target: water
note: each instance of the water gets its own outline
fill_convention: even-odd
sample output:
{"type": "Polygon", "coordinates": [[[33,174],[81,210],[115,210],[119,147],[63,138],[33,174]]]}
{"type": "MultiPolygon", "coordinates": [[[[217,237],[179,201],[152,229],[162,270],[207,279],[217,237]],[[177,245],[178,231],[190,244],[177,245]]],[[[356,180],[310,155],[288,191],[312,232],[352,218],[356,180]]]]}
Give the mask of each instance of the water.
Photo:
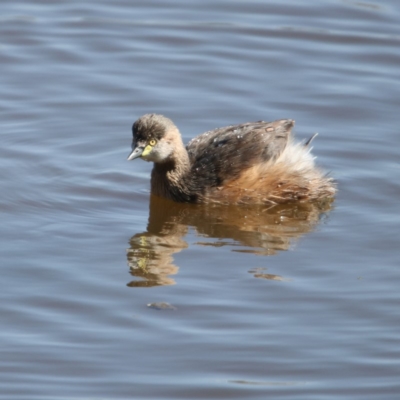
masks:
{"type": "Polygon", "coordinates": [[[9,399],[338,399],[398,399],[400,395],[399,273],[399,184],[400,10],[396,1],[366,2],[332,0],[317,4],[312,1],[226,1],[190,3],[179,1],[119,2],[36,1],[2,2],[0,22],[0,83],[1,265],[0,398],[9,399]],[[332,207],[321,212],[310,207],[284,207],[277,209],[176,205],[149,197],[150,163],[125,161],[130,149],[130,126],[135,119],[146,112],[164,113],[178,125],[186,142],[199,133],[224,125],[264,119],[295,118],[297,139],[302,140],[319,131],[313,150],[319,164],[338,181],[339,193],[332,207]]]}

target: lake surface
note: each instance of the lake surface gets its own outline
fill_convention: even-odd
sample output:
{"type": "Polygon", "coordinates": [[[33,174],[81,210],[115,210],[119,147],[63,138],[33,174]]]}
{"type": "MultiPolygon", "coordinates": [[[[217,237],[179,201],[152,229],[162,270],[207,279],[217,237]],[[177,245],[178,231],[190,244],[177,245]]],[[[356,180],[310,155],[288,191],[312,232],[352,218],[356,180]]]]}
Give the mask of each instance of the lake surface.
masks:
{"type": "Polygon", "coordinates": [[[62,1],[2,1],[0,19],[0,162],[1,186],[0,399],[91,399],[400,399],[400,129],[400,9],[398,1],[226,1],[62,1]],[[337,180],[339,191],[334,203],[321,211],[309,205],[277,208],[179,205],[149,196],[150,164],[141,161],[127,162],[133,120],[150,111],[169,116],[181,130],[185,142],[202,132],[221,126],[250,121],[292,118],[296,120],[295,138],[302,141],[318,131],[313,150],[318,164],[337,180]]]}

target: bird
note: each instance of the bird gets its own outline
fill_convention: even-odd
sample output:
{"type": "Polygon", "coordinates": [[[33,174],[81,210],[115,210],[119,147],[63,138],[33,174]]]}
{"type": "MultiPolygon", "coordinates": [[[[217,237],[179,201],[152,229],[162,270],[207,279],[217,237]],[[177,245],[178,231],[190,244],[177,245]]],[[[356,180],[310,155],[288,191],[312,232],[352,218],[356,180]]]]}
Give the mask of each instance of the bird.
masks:
{"type": "Polygon", "coordinates": [[[242,204],[266,204],[270,205],[300,202],[316,202],[324,200],[332,200],[336,192],[336,185],[332,178],[319,169],[315,164],[310,145],[316,134],[304,143],[294,141],[291,132],[295,121],[291,119],[283,119],[270,122],[262,121],[250,122],[213,129],[197,136],[184,146],[180,132],[172,120],[162,115],[153,113],[143,115],[132,124],[132,150],[127,159],[133,160],[139,157],[146,161],[154,163],[151,175],[151,194],[178,202],[195,203],[242,204]]]}

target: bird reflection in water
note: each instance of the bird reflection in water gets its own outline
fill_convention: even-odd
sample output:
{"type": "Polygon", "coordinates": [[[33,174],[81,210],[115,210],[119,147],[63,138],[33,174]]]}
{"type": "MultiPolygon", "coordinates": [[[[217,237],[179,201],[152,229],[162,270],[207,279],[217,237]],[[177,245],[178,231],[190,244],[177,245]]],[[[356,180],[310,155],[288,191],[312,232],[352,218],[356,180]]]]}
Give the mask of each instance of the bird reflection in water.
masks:
{"type": "MultiPolygon", "coordinates": [[[[135,234],[130,240],[130,247],[127,251],[127,256],[130,272],[136,279],[130,282],[127,286],[136,287],[147,287],[176,284],[172,276],[178,273],[179,268],[173,264],[173,255],[188,247],[187,243],[184,238],[190,228],[194,228],[199,236],[207,238],[207,241],[198,241],[197,245],[212,246],[225,246],[236,247],[232,251],[252,253],[265,256],[274,254],[279,251],[288,250],[298,238],[314,229],[321,219],[331,207],[331,202],[317,203],[302,203],[271,206],[250,206],[176,203],[166,199],[151,195],[149,220],[146,232],[135,234]]],[[[264,273],[257,269],[248,271],[255,277],[265,279],[284,280],[281,276],[264,273]]]]}

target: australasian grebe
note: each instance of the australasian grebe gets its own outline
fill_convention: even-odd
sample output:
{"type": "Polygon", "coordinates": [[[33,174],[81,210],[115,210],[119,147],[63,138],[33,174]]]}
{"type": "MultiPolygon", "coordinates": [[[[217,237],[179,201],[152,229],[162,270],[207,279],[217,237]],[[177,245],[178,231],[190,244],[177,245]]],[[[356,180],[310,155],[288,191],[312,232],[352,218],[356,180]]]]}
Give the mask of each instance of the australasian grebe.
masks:
{"type": "Polygon", "coordinates": [[[151,194],[163,197],[179,202],[188,202],[199,203],[204,202],[250,204],[275,204],[279,203],[312,201],[332,198],[336,191],[333,181],[314,165],[314,159],[310,152],[310,143],[314,136],[305,143],[294,143],[290,134],[295,121],[289,119],[270,122],[260,121],[214,129],[202,134],[191,140],[185,148],[179,130],[171,120],[159,114],[145,114],[133,124],[132,131],[133,135],[132,148],[128,161],[139,157],[154,164],[151,176],[151,194]]]}

